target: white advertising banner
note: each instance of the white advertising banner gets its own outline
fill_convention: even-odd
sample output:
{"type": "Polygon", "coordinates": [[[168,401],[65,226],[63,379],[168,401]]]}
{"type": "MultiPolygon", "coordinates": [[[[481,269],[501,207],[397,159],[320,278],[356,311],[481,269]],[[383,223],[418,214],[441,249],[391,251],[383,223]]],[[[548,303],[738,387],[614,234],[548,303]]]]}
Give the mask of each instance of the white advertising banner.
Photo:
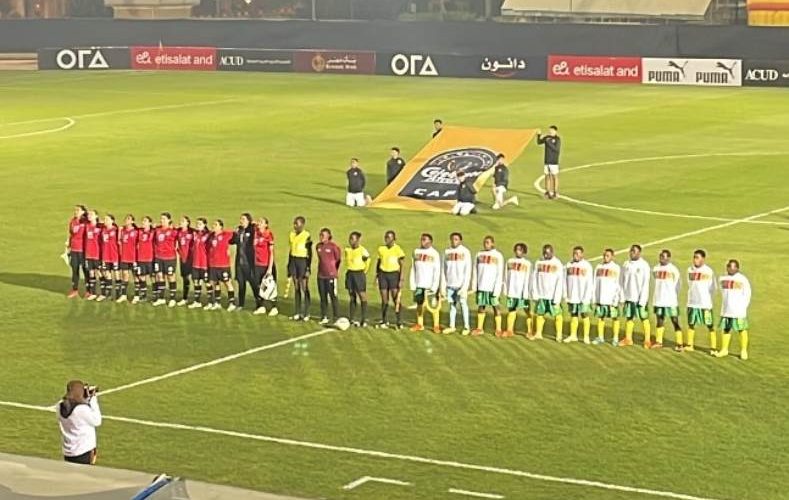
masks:
{"type": "Polygon", "coordinates": [[[647,84],[672,85],[723,86],[742,86],[742,59],[699,59],[677,58],[642,58],[642,83],[647,84]]]}

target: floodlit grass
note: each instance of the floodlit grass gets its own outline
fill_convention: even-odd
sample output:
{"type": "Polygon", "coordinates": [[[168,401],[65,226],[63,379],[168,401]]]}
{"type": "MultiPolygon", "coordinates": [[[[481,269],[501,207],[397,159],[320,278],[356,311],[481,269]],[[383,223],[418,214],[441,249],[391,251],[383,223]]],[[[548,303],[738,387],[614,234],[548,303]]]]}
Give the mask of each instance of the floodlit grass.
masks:
{"type": "MultiPolygon", "coordinates": [[[[387,149],[397,144],[408,158],[429,139],[432,118],[468,126],[530,128],[557,124],[564,139],[562,191],[579,200],[611,206],[737,220],[788,206],[789,114],[784,90],[712,89],[455,80],[245,74],[67,73],[1,72],[0,77],[0,138],[60,127],[64,121],[18,122],[72,116],[77,124],[60,133],[0,139],[0,285],[3,363],[0,367],[0,400],[46,406],[56,402],[67,379],[81,377],[107,389],[321,329],[315,322],[294,324],[283,317],[293,309],[286,300],[279,318],[67,300],[68,270],[60,259],[72,205],[82,203],[116,214],[157,215],[160,211],[223,219],[232,225],[243,210],[269,217],[279,243],[285,242],[292,216],[305,215],[311,232],[328,225],[342,244],[349,230],[362,230],[366,247],[375,250],[385,229],[394,228],[406,250],[415,247],[420,232],[431,231],[442,249],[448,232],[460,229],[473,251],[490,232],[506,255],[515,241],[527,241],[532,258],[542,243],[553,242],[563,260],[579,242],[593,258],[608,246],[619,249],[721,225],[726,221],[642,214],[543,199],[531,185],[542,172],[541,150],[532,144],[512,167],[512,190],[521,197],[521,207],[492,212],[490,190],[483,191],[479,216],[460,219],[441,214],[345,208],[344,171],[351,155],[360,157],[373,194],[383,187],[387,149]],[[572,166],[616,160],[714,153],[779,153],[644,160],[569,171],[572,166]]],[[[716,498],[787,499],[789,446],[786,439],[789,347],[785,339],[789,210],[758,219],[784,225],[738,223],[645,248],[646,258],[653,264],[661,247],[671,248],[682,270],[695,247],[706,248],[718,273],[728,258],[739,258],[754,287],[751,360],[713,359],[706,355],[707,333],[698,332],[696,354],[529,342],[520,336],[508,340],[362,330],[333,332],[155,383],[107,395],[101,401],[106,414],[451,461],[716,498]]],[[[465,469],[182,430],[155,428],[109,420],[100,431],[101,463],[308,497],[362,499],[443,498],[450,487],[498,494],[511,498],[637,499],[643,495],[465,469]],[[370,484],[345,492],[341,486],[364,475],[411,481],[411,487],[370,484]]],[[[58,458],[58,432],[52,414],[0,406],[0,450],[58,458]]],[[[284,266],[286,248],[281,244],[277,261],[284,266]]]]}

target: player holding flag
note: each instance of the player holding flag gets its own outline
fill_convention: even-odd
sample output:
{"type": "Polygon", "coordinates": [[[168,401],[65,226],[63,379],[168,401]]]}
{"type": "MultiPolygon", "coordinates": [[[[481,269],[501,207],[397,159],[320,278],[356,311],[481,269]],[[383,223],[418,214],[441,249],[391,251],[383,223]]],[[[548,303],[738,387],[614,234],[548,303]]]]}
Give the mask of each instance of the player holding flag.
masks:
{"type": "Polygon", "coordinates": [[[493,236],[487,235],[483,240],[483,250],[476,255],[476,301],[478,306],[477,323],[476,328],[470,333],[474,336],[484,335],[484,326],[486,315],[486,308],[490,307],[494,314],[495,330],[496,336],[501,336],[502,332],[501,317],[499,307],[499,298],[503,286],[505,261],[503,256],[495,247],[495,241],[493,236]]]}
{"type": "Polygon", "coordinates": [[[637,317],[642,321],[644,332],[644,341],[643,345],[646,349],[651,347],[651,327],[648,317],[647,303],[648,301],[651,269],[646,261],[641,256],[642,247],[636,243],[630,247],[629,260],[624,263],[621,276],[624,305],[624,314],[626,318],[625,339],[619,342],[619,346],[633,346],[634,321],[637,317]]]}
{"type": "Polygon", "coordinates": [[[739,333],[741,350],[740,359],[748,360],[748,344],[749,338],[747,312],[751,297],[751,287],[749,281],[740,271],[739,261],[732,259],[727,262],[727,275],[720,278],[720,285],[722,298],[720,328],[723,332],[721,350],[715,354],[718,358],[728,356],[732,331],[739,333]]]}
{"type": "Polygon", "coordinates": [[[679,269],[671,261],[671,252],[665,248],[659,255],[659,264],[653,267],[652,273],[655,281],[653,296],[653,308],[656,318],[656,343],[651,346],[657,349],[662,348],[665,328],[664,323],[668,317],[673,325],[676,341],[675,350],[682,351],[682,330],[678,320],[678,296],[681,284],[679,269]]]}
{"type": "Polygon", "coordinates": [[[598,319],[597,326],[597,338],[592,342],[597,346],[605,343],[604,335],[606,319],[612,319],[613,336],[612,345],[617,346],[619,342],[620,327],[619,312],[619,305],[621,301],[621,267],[613,261],[614,249],[606,248],[603,254],[603,261],[594,268],[594,291],[595,315],[598,319]]]}
{"type": "Polygon", "coordinates": [[[532,340],[539,340],[543,338],[543,331],[547,316],[551,316],[555,319],[556,342],[562,342],[563,318],[561,306],[564,284],[564,268],[561,262],[554,254],[553,245],[547,244],[542,247],[542,259],[535,262],[531,285],[531,297],[535,301],[536,333],[528,338],[532,340]]]}
{"type": "Polygon", "coordinates": [[[462,243],[463,239],[461,233],[455,232],[450,235],[450,247],[445,250],[444,254],[442,278],[442,295],[446,297],[450,304],[449,317],[449,326],[443,330],[443,334],[451,334],[456,332],[456,320],[458,304],[460,305],[463,323],[462,335],[470,334],[470,323],[468,301],[467,297],[471,286],[473,269],[471,253],[462,243]]]}
{"type": "Polygon", "coordinates": [[[525,243],[516,243],[513,249],[515,255],[506,262],[505,279],[505,288],[507,300],[507,325],[502,337],[510,337],[514,335],[518,309],[522,309],[525,313],[527,318],[527,327],[526,332],[527,336],[533,333],[533,320],[530,309],[529,296],[532,266],[526,257],[529,249],[525,243]]]}
{"type": "Polygon", "coordinates": [[[583,321],[583,340],[584,344],[590,344],[590,337],[591,321],[589,315],[594,293],[594,273],[591,265],[584,257],[584,250],[582,246],[576,246],[573,250],[572,260],[566,264],[565,299],[571,319],[570,330],[570,336],[564,340],[566,343],[578,341],[579,322],[583,321]]]}
{"type": "Polygon", "coordinates": [[[693,255],[693,262],[687,271],[688,288],[687,315],[688,326],[686,342],[684,350],[694,352],[695,325],[703,324],[708,328],[710,340],[710,353],[714,354],[717,349],[717,339],[712,312],[713,302],[713,296],[716,286],[714,271],[705,263],[706,253],[703,249],[696,249],[693,255]]]}
{"type": "MultiPolygon", "coordinates": [[[[441,280],[441,262],[440,255],[433,245],[433,236],[427,233],[423,233],[420,238],[420,247],[414,250],[412,256],[413,262],[410,273],[410,287],[414,294],[414,300],[417,306],[416,314],[417,320],[416,324],[412,326],[411,331],[419,332],[424,330],[424,317],[425,301],[437,296],[441,280]]],[[[433,333],[441,333],[441,328],[439,322],[440,309],[438,307],[432,311],[433,333]]]]}

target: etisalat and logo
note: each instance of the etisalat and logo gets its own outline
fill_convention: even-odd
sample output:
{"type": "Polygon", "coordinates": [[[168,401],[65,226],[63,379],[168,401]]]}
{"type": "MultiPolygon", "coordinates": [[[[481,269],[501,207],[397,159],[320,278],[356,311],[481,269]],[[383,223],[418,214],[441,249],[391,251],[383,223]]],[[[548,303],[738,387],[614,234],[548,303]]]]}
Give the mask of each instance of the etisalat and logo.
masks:
{"type": "Polygon", "coordinates": [[[399,192],[399,196],[431,201],[452,200],[456,199],[458,188],[458,175],[462,173],[467,177],[477,178],[496,164],[496,153],[485,148],[473,147],[471,148],[461,148],[443,152],[429,159],[407,183],[403,189],[399,192]]]}

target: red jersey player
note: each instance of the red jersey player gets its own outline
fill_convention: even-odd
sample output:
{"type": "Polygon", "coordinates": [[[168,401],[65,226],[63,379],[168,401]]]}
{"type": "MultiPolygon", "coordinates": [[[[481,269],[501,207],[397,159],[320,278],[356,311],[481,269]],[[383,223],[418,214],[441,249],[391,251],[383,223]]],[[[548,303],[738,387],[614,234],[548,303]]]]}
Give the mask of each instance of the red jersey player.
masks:
{"type": "MultiPolygon", "coordinates": [[[[276,283],[276,268],[274,264],[274,236],[269,227],[269,222],[267,218],[263,217],[257,220],[254,240],[255,254],[255,274],[254,278],[260,288],[257,307],[254,314],[266,314],[266,306],[265,301],[261,298],[263,288],[261,285],[265,278],[272,278],[276,283]]],[[[272,317],[278,315],[276,299],[269,301],[268,315],[272,317]]]]}
{"type": "Polygon", "coordinates": [[[207,220],[204,218],[198,218],[196,222],[196,229],[193,234],[192,247],[192,280],[194,284],[194,300],[189,306],[190,309],[202,308],[201,296],[204,285],[210,297],[212,294],[212,285],[208,278],[208,249],[209,241],[213,234],[207,229],[207,220]]]}
{"type": "Polygon", "coordinates": [[[121,286],[122,293],[118,295],[117,302],[125,302],[127,299],[126,291],[128,290],[128,284],[131,279],[136,265],[138,230],[135,223],[135,217],[131,214],[127,214],[124,221],[124,226],[120,231],[119,243],[120,247],[120,256],[121,286]]]}
{"type": "Polygon", "coordinates": [[[69,257],[69,264],[71,268],[71,290],[68,295],[68,298],[74,298],[79,296],[79,280],[80,270],[82,271],[83,279],[87,282],[88,277],[85,265],[84,247],[87,218],[87,209],[82,205],[76,205],[74,209],[74,215],[69,223],[69,236],[66,242],[66,247],[69,257]]]}
{"type": "Polygon", "coordinates": [[[113,279],[115,283],[116,290],[120,296],[119,255],[118,227],[112,214],[106,214],[104,218],[104,223],[101,232],[101,269],[102,273],[101,280],[101,285],[102,293],[96,300],[101,301],[113,298],[113,279]]]}
{"type": "Polygon", "coordinates": [[[179,306],[185,306],[188,302],[189,290],[192,272],[193,260],[193,248],[194,232],[191,226],[191,221],[189,217],[184,215],[181,219],[178,231],[178,254],[180,274],[182,279],[183,294],[181,300],[176,304],[179,306]]]}
{"type": "Polygon", "coordinates": [[[222,219],[217,219],[213,225],[213,233],[209,241],[208,252],[209,274],[209,279],[213,286],[210,302],[205,308],[207,310],[220,310],[221,294],[220,282],[224,285],[228,293],[228,305],[227,310],[232,311],[236,309],[234,301],[235,295],[231,277],[230,266],[230,255],[229,248],[233,235],[233,231],[225,231],[222,219]]]}
{"type": "Polygon", "coordinates": [[[88,274],[88,283],[86,293],[86,300],[93,300],[97,298],[98,292],[97,281],[100,275],[101,269],[101,236],[102,226],[98,219],[98,214],[94,209],[88,210],[87,221],[85,228],[85,242],[84,247],[85,263],[88,274]]]}
{"type": "Polygon", "coordinates": [[[136,294],[132,301],[133,305],[147,299],[147,283],[149,279],[153,274],[153,266],[154,252],[153,248],[154,236],[153,220],[149,215],[142,218],[142,227],[138,230],[137,239],[136,266],[135,271],[136,283],[136,294]]]}
{"type": "Polygon", "coordinates": [[[160,225],[154,230],[154,270],[156,274],[156,281],[154,293],[154,306],[167,305],[171,307],[176,307],[175,299],[177,286],[176,279],[176,251],[178,231],[172,224],[172,218],[169,212],[163,212],[160,216],[160,225]],[[165,283],[167,283],[169,291],[169,303],[165,298],[165,283]]]}

